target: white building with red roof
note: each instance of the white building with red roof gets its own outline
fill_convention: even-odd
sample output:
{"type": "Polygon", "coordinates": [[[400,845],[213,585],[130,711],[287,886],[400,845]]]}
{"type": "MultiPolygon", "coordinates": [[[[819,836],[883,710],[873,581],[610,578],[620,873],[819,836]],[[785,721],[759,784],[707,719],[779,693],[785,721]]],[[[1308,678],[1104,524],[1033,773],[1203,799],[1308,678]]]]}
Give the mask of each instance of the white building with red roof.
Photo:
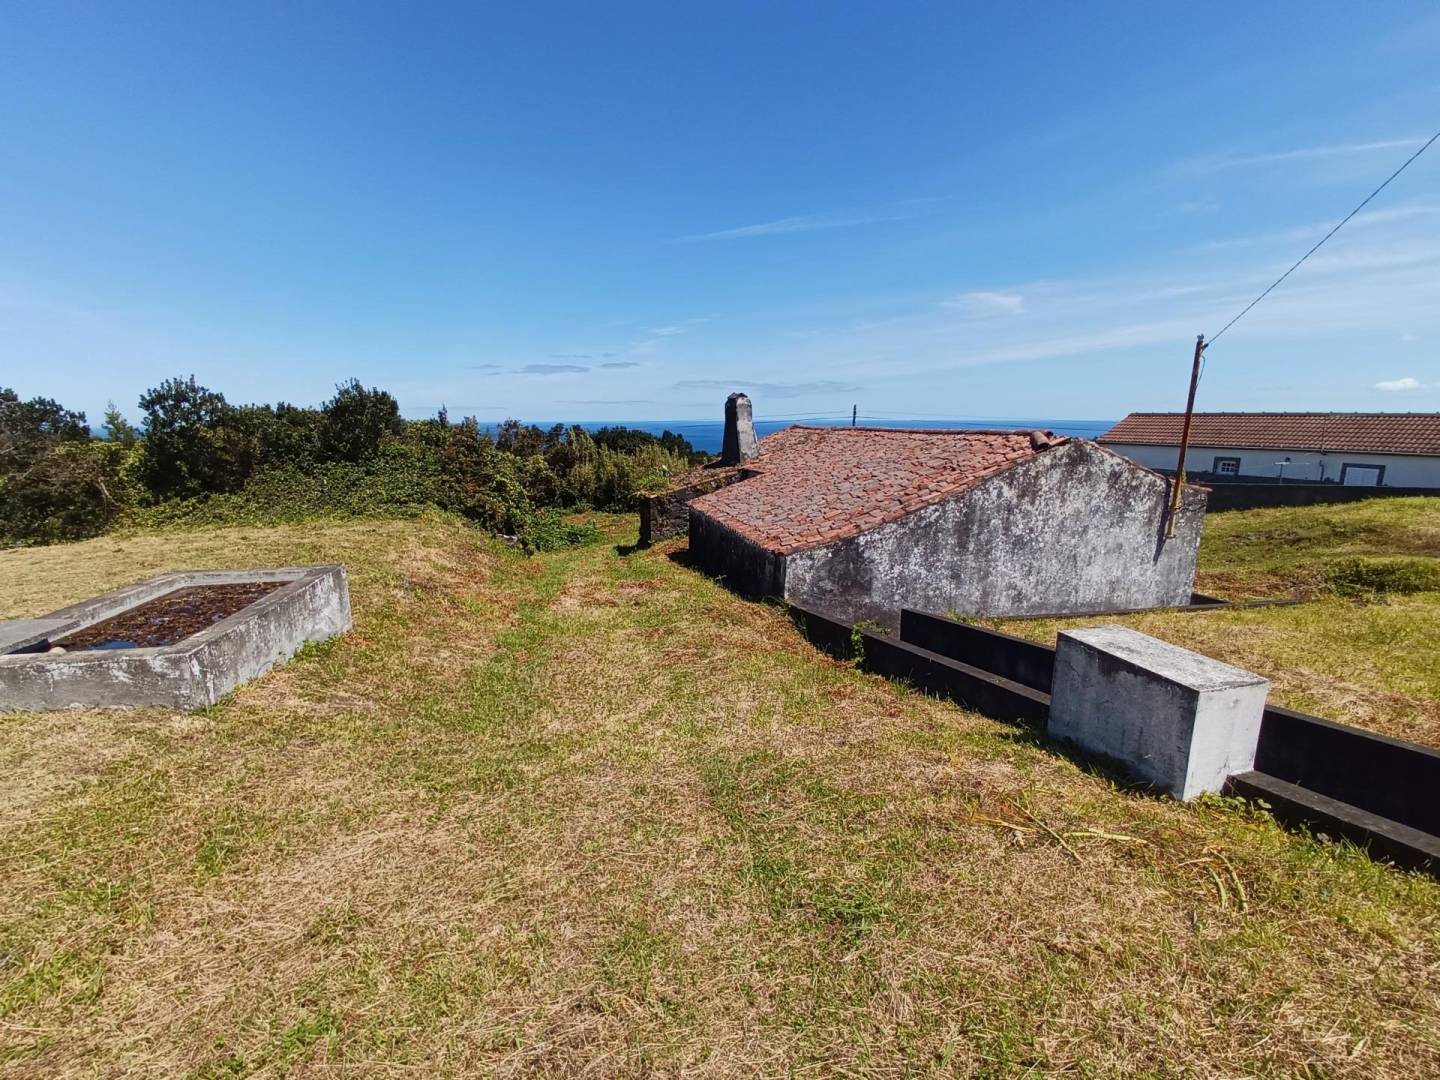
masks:
{"type": "MultiPolygon", "coordinates": [[[[1206,481],[1249,480],[1296,481],[1353,486],[1440,488],[1440,413],[1231,412],[1194,414],[1186,463],[1187,475],[1206,481]]],[[[1100,437],[1098,442],[1142,465],[1168,471],[1175,469],[1183,424],[1183,413],[1132,413],[1100,437]]]]}

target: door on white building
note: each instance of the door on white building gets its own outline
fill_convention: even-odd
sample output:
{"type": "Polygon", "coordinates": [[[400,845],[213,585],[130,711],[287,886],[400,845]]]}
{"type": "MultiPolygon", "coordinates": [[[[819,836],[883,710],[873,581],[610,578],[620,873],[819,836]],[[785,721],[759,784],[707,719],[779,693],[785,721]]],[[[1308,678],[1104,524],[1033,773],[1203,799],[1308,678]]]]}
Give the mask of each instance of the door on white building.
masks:
{"type": "Polygon", "coordinates": [[[1341,484],[1351,486],[1378,486],[1383,475],[1384,467],[1379,465],[1360,465],[1347,463],[1342,465],[1341,474],[1341,484]]]}

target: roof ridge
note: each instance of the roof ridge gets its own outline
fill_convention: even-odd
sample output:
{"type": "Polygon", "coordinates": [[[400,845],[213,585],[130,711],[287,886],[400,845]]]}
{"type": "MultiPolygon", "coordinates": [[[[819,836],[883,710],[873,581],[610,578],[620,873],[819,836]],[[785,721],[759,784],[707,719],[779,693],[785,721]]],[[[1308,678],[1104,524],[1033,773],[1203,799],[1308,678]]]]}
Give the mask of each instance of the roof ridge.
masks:
{"type": "Polygon", "coordinates": [[[1033,430],[1050,430],[1046,429],[954,428],[934,428],[894,427],[870,425],[821,425],[796,423],[780,431],[795,429],[832,432],[860,431],[869,432],[947,435],[963,434],[976,435],[1008,435],[1028,437],[1033,430]]]}
{"type": "MultiPolygon", "coordinates": [[[[1332,417],[1375,417],[1390,418],[1411,417],[1440,418],[1440,411],[1412,411],[1400,412],[1368,411],[1362,412],[1330,410],[1332,411],[1194,411],[1193,416],[1219,416],[1254,417],[1258,416],[1305,417],[1313,416],[1332,417]]],[[[1182,417],[1186,414],[1182,411],[1131,411],[1122,420],[1131,417],[1182,417]]]]}

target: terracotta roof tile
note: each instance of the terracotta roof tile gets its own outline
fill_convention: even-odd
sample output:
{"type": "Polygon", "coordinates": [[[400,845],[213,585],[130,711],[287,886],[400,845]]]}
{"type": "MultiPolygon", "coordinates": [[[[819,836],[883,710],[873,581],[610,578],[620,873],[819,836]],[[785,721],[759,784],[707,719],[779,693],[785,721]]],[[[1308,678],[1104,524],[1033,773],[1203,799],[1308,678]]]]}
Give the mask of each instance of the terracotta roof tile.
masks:
{"type": "MultiPolygon", "coordinates": [[[[1440,413],[1196,413],[1192,419],[1191,446],[1245,449],[1371,453],[1440,456],[1440,413]]],[[[1098,439],[1100,443],[1178,447],[1183,424],[1182,413],[1132,413],[1098,439]]]]}
{"type": "MultiPolygon", "coordinates": [[[[759,455],[745,466],[754,476],[692,501],[691,507],[771,552],[785,554],[852,536],[944,499],[1038,454],[1030,432],[941,429],[823,428],[796,425],[769,436],[759,444],[759,455]]],[[[1052,437],[1051,446],[1066,441],[1052,437]]]]}

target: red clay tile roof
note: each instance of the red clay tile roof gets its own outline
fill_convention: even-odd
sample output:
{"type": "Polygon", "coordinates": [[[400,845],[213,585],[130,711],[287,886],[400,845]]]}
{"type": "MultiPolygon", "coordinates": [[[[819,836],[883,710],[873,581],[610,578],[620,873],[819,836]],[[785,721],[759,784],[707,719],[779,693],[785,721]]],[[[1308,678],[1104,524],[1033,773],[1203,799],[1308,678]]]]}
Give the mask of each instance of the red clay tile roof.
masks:
{"type": "MultiPolygon", "coordinates": [[[[951,496],[1038,454],[1029,432],[810,427],[793,425],[760,441],[758,456],[744,467],[755,475],[691,502],[691,507],[773,553],[787,554],[861,533],[951,496]]],[[[1051,446],[1066,441],[1054,436],[1051,446]]]]}
{"type": "MultiPolygon", "coordinates": [[[[1440,413],[1195,413],[1189,442],[1194,446],[1245,449],[1380,453],[1433,456],[1440,455],[1440,413]]],[[[1098,439],[1102,443],[1178,447],[1183,423],[1182,413],[1132,413],[1098,439]]]]}

